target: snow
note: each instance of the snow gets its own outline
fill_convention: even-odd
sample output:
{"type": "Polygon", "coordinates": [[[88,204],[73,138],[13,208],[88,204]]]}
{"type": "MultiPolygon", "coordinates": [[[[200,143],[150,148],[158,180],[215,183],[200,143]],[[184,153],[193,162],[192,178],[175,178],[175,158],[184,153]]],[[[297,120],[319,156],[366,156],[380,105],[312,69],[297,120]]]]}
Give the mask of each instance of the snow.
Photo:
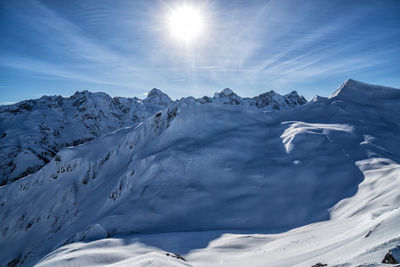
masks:
{"type": "MultiPolygon", "coordinates": [[[[290,124],[290,127],[285,130],[281,137],[285,146],[286,152],[289,153],[293,150],[294,145],[297,143],[301,144],[305,140],[310,137],[308,135],[314,135],[313,142],[314,145],[318,145],[318,142],[322,142],[330,141],[330,137],[334,131],[336,135],[341,132],[344,133],[352,133],[354,129],[352,126],[344,124],[321,124],[298,122],[285,122],[285,124],[290,124]]],[[[311,148],[309,144],[307,144],[309,150],[311,148]]]]}
{"type": "Polygon", "coordinates": [[[252,109],[262,109],[265,111],[279,110],[284,109],[291,108],[305,104],[307,102],[304,97],[298,95],[296,91],[292,91],[292,92],[283,96],[278,94],[272,90],[255,97],[251,98],[243,98],[237,95],[229,88],[226,88],[219,93],[215,93],[213,98],[209,98],[205,97],[198,102],[205,103],[216,103],[236,105],[243,106],[252,109]]]}
{"type": "Polygon", "coordinates": [[[170,97],[158,89],[154,88],[147,94],[147,98],[142,101],[145,103],[151,103],[160,106],[167,106],[172,104],[174,102],[169,98],[170,97]]]}
{"type": "MultiPolygon", "coordinates": [[[[91,93],[87,91],[77,92],[69,98],[64,98],[60,96],[44,96],[39,99],[23,101],[13,105],[0,107],[0,131],[1,135],[0,154],[0,185],[5,185],[33,173],[48,163],[60,149],[85,143],[103,135],[122,128],[136,125],[159,111],[182,102],[191,102],[207,103],[202,100],[191,97],[177,101],[172,101],[169,96],[154,87],[147,95],[146,99],[116,97],[112,98],[104,93],[91,93]]],[[[273,109],[293,107],[304,104],[306,100],[295,94],[290,97],[274,95],[280,102],[274,104],[273,109]]],[[[232,104],[225,96],[217,99],[210,98],[210,102],[225,104],[232,104]]],[[[233,104],[241,104],[253,101],[252,99],[243,99],[231,91],[236,97],[238,102],[233,104]]],[[[256,108],[268,109],[272,107],[268,101],[266,104],[256,108]]]]}
{"type": "Polygon", "coordinates": [[[395,101],[400,99],[400,94],[398,89],[389,87],[382,86],[372,85],[349,79],[337,90],[328,98],[334,98],[360,104],[371,104],[371,99],[374,99],[378,101],[387,100],[391,102],[395,101]]]}
{"type": "MultiPolygon", "coordinates": [[[[216,100],[222,94],[237,97],[226,90],[205,104],[200,101],[180,101],[154,113],[139,123],[110,132],[82,145],[61,149],[49,163],[34,173],[0,188],[0,247],[8,247],[0,252],[0,265],[16,262],[22,266],[308,266],[321,263],[331,266],[379,266],[386,253],[400,243],[400,135],[400,103],[397,98],[399,90],[382,88],[352,81],[344,84],[337,93],[328,98],[315,98],[312,102],[292,108],[281,108],[279,112],[271,112],[241,104],[222,104],[216,100]],[[374,93],[362,94],[371,89],[374,93]],[[353,99],[363,99],[362,103],[353,99]]],[[[271,93],[272,99],[282,99],[271,93]]]]}

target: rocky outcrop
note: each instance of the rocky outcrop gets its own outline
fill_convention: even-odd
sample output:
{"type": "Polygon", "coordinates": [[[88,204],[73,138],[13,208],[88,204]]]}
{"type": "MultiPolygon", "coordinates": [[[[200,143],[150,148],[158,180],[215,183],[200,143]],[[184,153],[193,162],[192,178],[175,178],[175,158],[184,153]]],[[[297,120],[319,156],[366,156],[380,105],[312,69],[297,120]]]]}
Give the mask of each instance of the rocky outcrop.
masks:
{"type": "Polygon", "coordinates": [[[400,246],[398,246],[390,250],[389,251],[385,256],[382,261],[382,263],[389,264],[396,264],[400,263],[400,246]]]}

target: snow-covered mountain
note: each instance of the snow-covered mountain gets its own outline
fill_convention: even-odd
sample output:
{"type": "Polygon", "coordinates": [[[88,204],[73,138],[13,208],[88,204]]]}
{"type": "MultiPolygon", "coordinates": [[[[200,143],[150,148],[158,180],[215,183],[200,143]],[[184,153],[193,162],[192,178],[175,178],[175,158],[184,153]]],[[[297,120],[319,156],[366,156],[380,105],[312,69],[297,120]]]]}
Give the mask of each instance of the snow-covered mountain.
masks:
{"type": "Polygon", "coordinates": [[[184,98],[180,101],[194,101],[202,103],[212,103],[227,104],[246,107],[252,109],[261,109],[265,111],[269,111],[278,110],[296,107],[307,103],[306,99],[302,96],[299,96],[297,92],[293,90],[291,93],[281,96],[283,95],[278,94],[272,90],[255,97],[251,98],[244,97],[246,98],[241,97],[236,94],[229,88],[226,88],[219,93],[215,93],[212,98],[206,96],[199,99],[189,98],[184,98]]]}
{"type": "MultiPolygon", "coordinates": [[[[400,244],[400,90],[348,80],[330,98],[318,97],[304,106],[294,93],[281,97],[271,93],[251,99],[243,99],[226,89],[210,98],[180,100],[171,105],[166,97],[149,93],[159,111],[147,118],[141,117],[141,122],[101,136],[83,145],[61,149],[49,163],[34,173],[0,188],[0,248],[0,264],[7,266],[166,266],[311,266],[318,263],[333,266],[379,266],[386,253],[400,244]],[[285,99],[296,99],[293,104],[279,105],[281,112],[264,112],[273,108],[265,99],[272,103],[286,103],[285,99]],[[296,109],[284,108],[295,105],[296,109]]],[[[141,106],[145,101],[136,100],[141,106]]]]}
{"type": "MultiPolygon", "coordinates": [[[[117,97],[112,98],[104,93],[76,92],[73,96],[66,98],[59,96],[44,96],[39,99],[23,101],[14,105],[0,106],[0,185],[4,185],[35,172],[50,161],[61,148],[81,144],[121,128],[138,124],[158,111],[174,105],[180,101],[174,102],[165,94],[157,89],[152,89],[145,99],[117,97]]],[[[211,102],[228,103],[233,94],[238,102],[234,104],[249,104],[261,109],[278,109],[297,106],[306,103],[306,100],[295,92],[285,96],[281,96],[272,91],[252,99],[239,97],[227,88],[213,98],[208,98],[211,102]],[[225,95],[228,89],[232,94],[225,95]]],[[[187,100],[202,102],[202,98],[198,100],[189,98],[187,100]]]]}
{"type": "Polygon", "coordinates": [[[154,96],[159,90],[153,89],[145,104],[140,100],[136,98],[111,97],[104,93],[77,92],[67,99],[60,96],[44,96],[39,99],[23,101],[13,105],[0,107],[0,127],[1,137],[0,172],[2,179],[1,184],[3,185],[35,172],[50,161],[61,148],[81,144],[100,136],[127,126],[136,124],[158,111],[167,107],[169,102],[160,100],[154,96]]]}

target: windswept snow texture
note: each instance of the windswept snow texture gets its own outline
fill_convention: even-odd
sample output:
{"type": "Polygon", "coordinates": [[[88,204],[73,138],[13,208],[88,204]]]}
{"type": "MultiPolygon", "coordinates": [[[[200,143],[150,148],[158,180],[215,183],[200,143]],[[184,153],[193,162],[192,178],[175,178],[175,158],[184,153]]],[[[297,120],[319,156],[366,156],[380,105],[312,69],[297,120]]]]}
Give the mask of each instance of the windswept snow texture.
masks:
{"type": "MultiPolygon", "coordinates": [[[[8,249],[0,251],[0,265],[43,266],[236,266],[311,266],[319,262],[331,266],[378,266],[386,253],[400,243],[400,90],[369,85],[349,80],[330,98],[321,98],[293,109],[286,109],[279,112],[267,112],[242,105],[221,105],[216,99],[207,105],[186,99],[150,117],[139,124],[113,132],[80,146],[62,149],[52,161],[33,174],[0,188],[0,247],[8,249]],[[174,255],[179,253],[186,261],[174,255]]],[[[227,89],[220,93],[231,94],[227,89]]]]}
{"type": "Polygon", "coordinates": [[[44,96],[39,99],[23,101],[14,105],[6,106],[0,106],[0,185],[4,185],[35,172],[50,161],[61,148],[81,144],[113,131],[129,126],[136,125],[157,112],[182,102],[199,102],[204,103],[215,102],[226,104],[244,105],[258,109],[269,110],[276,110],[294,107],[307,103],[305,99],[294,91],[288,95],[282,96],[271,91],[254,98],[241,98],[227,88],[213,98],[204,97],[200,99],[188,98],[173,102],[166,94],[157,89],[152,89],[144,100],[135,98],[111,97],[104,93],[77,92],[67,99],[60,96],[44,96]],[[235,95],[235,104],[229,100],[235,95]],[[209,101],[203,102],[205,98],[209,101]],[[230,92],[227,96],[226,91],[230,92]]]}

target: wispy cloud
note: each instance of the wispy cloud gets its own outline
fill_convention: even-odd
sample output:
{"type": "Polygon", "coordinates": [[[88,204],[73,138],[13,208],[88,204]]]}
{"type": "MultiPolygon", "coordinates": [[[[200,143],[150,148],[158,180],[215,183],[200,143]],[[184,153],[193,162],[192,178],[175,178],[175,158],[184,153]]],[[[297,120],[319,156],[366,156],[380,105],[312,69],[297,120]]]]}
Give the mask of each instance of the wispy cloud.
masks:
{"type": "Polygon", "coordinates": [[[0,102],[0,106],[7,105],[11,105],[17,103],[15,102],[0,102]]]}
{"type": "Polygon", "coordinates": [[[385,3],[367,2],[372,5],[362,5],[356,2],[347,3],[344,9],[344,0],[336,0],[325,3],[312,0],[301,5],[292,1],[247,1],[245,5],[239,1],[201,1],[201,7],[207,18],[207,28],[203,36],[190,47],[180,44],[170,38],[165,25],[165,16],[169,6],[159,1],[122,1],[115,4],[101,0],[84,0],[72,3],[68,2],[27,0],[23,2],[11,1],[4,3],[9,24],[2,24],[4,40],[0,45],[2,49],[0,67],[10,69],[17,76],[30,72],[42,78],[49,77],[48,86],[57,85],[56,80],[72,80],[96,86],[103,85],[113,88],[135,88],[135,94],[140,95],[145,90],[152,87],[165,88],[174,98],[186,95],[207,95],[212,90],[228,87],[238,88],[241,95],[254,95],[272,86],[276,89],[289,90],[296,82],[309,87],[321,86],[321,79],[345,79],[352,75],[362,73],[376,73],[378,68],[383,77],[400,82],[393,74],[400,69],[400,39],[398,35],[400,19],[390,1],[385,3]]]}
{"type": "Polygon", "coordinates": [[[218,66],[200,66],[202,67],[197,67],[197,69],[213,69],[213,70],[221,68],[218,66]]]}
{"type": "Polygon", "coordinates": [[[2,53],[2,58],[1,65],[63,78],[72,79],[104,84],[117,85],[128,85],[129,80],[121,81],[121,77],[126,72],[134,73],[135,68],[127,57],[110,49],[99,42],[91,38],[91,36],[72,23],[51,10],[39,2],[28,0],[22,11],[19,15],[22,22],[41,35],[37,37],[45,39],[40,43],[49,51],[59,52],[65,59],[59,59],[33,58],[29,55],[15,55],[12,53],[2,53]],[[32,13],[34,17],[25,15],[26,12],[32,13]],[[47,42],[46,36],[51,36],[51,41],[47,42]]]}

